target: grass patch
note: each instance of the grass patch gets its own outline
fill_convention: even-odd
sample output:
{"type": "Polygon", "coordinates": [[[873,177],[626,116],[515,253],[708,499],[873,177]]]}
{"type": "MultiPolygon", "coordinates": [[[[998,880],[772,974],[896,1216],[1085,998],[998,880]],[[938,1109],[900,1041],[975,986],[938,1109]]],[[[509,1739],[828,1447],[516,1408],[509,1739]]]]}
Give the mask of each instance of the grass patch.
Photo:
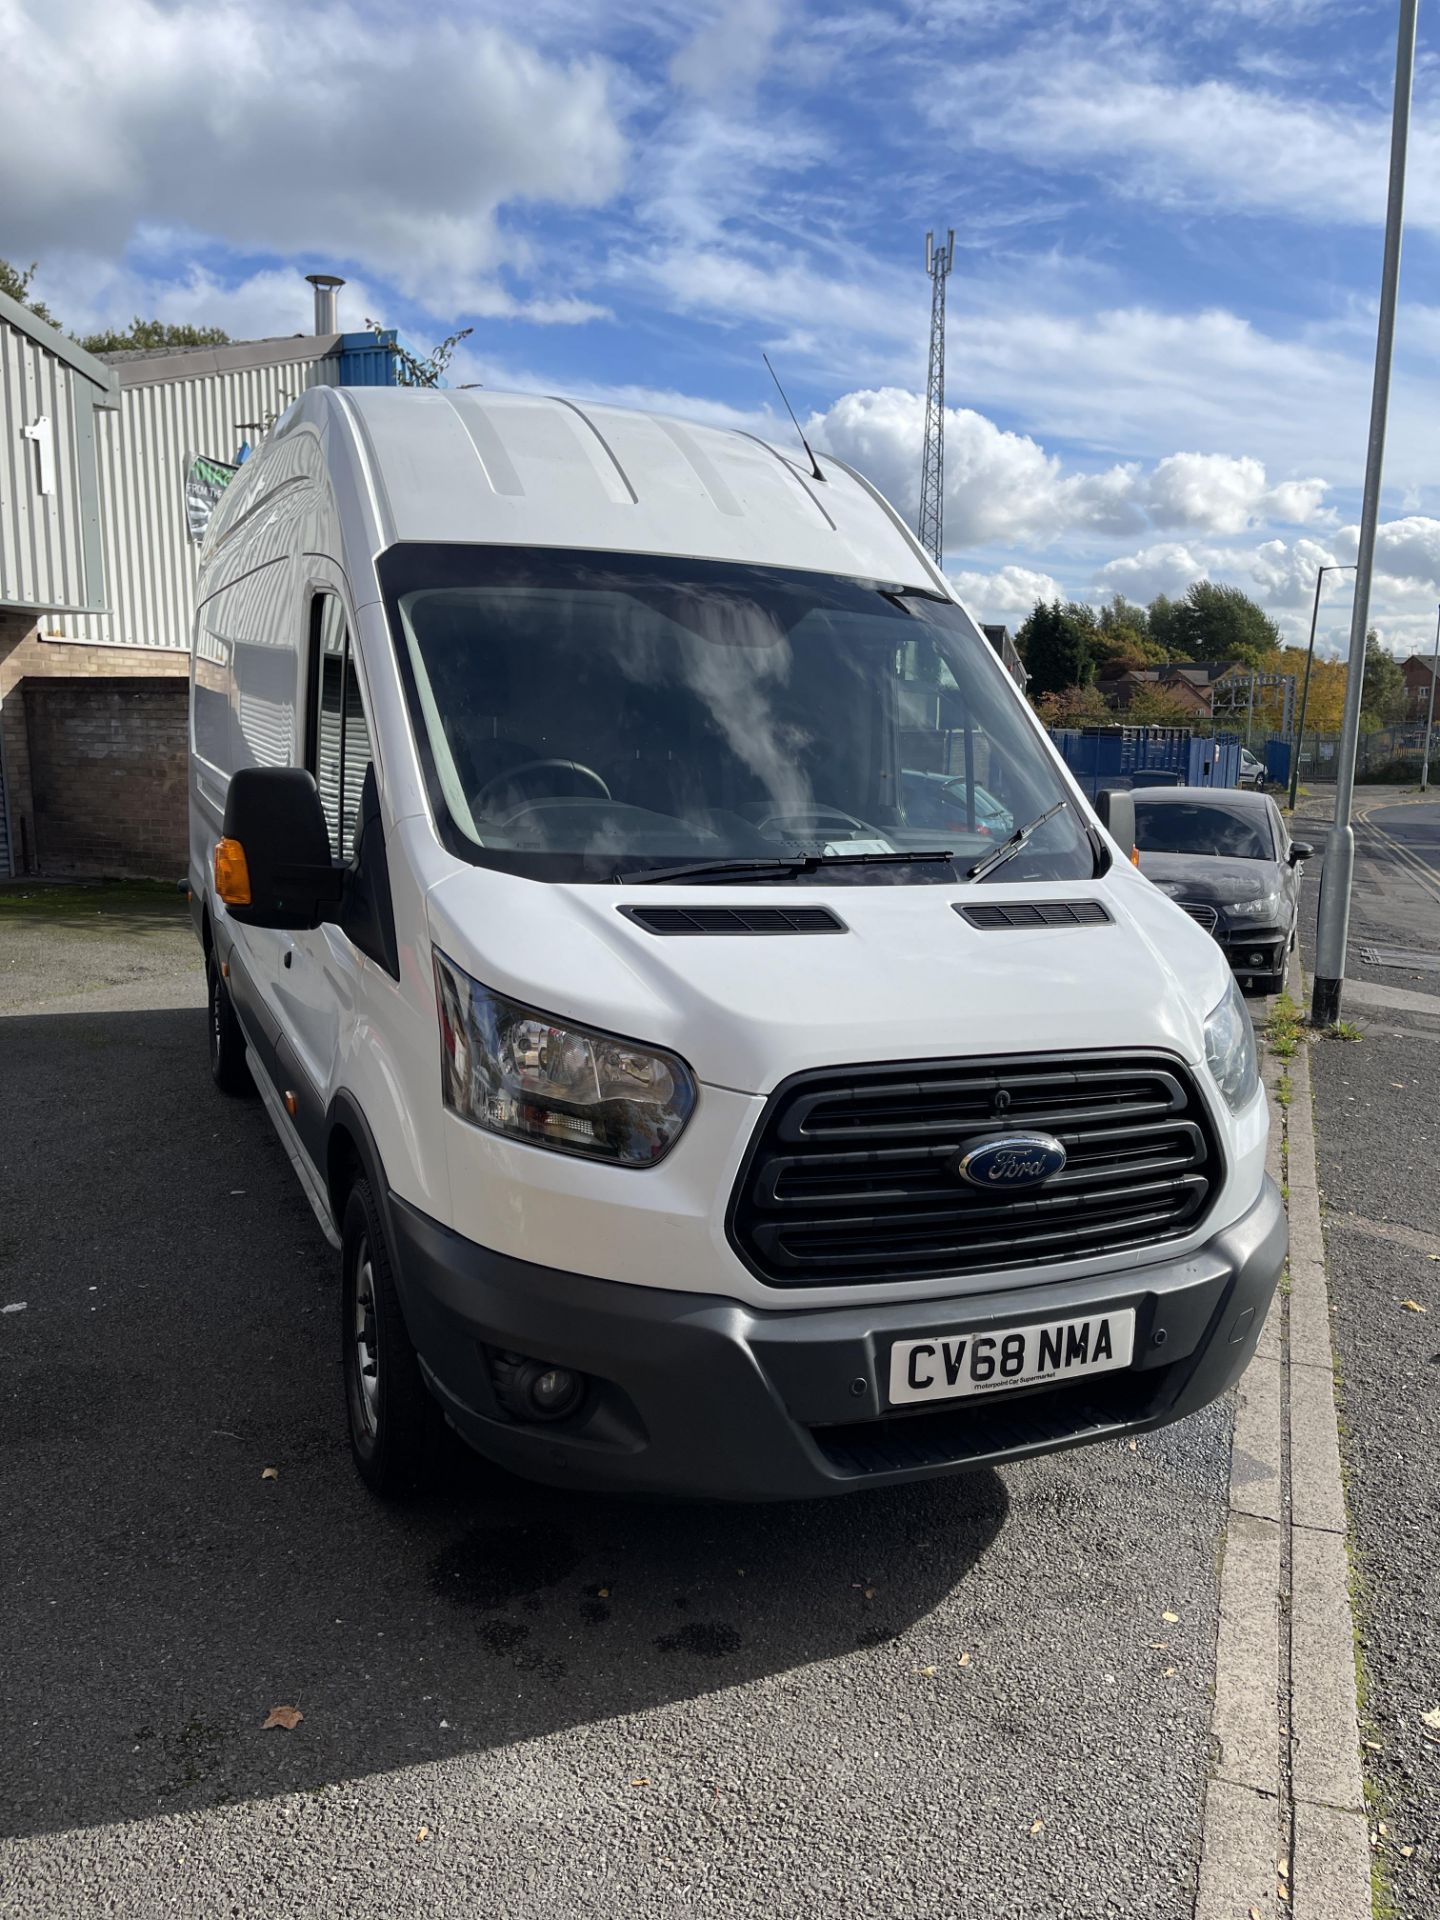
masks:
{"type": "Polygon", "coordinates": [[[1293,1057],[1302,1037],[1300,1008],[1286,989],[1276,996],[1270,1018],[1265,1027],[1265,1037],[1270,1050],[1279,1058],[1287,1060],[1293,1057]]]}
{"type": "Polygon", "coordinates": [[[1343,1042],[1358,1043],[1362,1041],[1363,1035],[1356,1025],[1346,1020],[1341,1019],[1320,1030],[1321,1037],[1343,1042]]]}
{"type": "Polygon", "coordinates": [[[119,880],[71,883],[44,883],[25,881],[0,884],[0,917],[8,914],[31,918],[52,914],[59,918],[85,911],[182,909],[186,901],[176,885],[159,881],[119,880]]]}

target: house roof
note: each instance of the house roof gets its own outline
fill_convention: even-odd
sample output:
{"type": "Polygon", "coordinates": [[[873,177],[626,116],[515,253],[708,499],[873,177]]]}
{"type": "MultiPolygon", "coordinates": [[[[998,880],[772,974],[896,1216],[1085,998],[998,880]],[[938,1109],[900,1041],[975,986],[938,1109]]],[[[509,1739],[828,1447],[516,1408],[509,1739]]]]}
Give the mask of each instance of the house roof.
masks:
{"type": "Polygon", "coordinates": [[[223,346],[181,346],[113,350],[98,357],[117,371],[121,385],[154,384],[289,362],[311,362],[341,350],[343,334],[328,335],[300,334],[229,343],[223,346]]]}

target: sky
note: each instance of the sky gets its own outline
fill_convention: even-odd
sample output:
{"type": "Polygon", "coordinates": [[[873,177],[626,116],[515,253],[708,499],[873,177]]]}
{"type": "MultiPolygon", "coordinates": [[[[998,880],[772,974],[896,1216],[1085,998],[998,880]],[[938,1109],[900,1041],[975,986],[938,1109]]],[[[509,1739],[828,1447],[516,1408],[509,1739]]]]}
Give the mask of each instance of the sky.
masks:
{"type": "MultiPolygon", "coordinates": [[[[1396,0],[937,0],[928,5],[666,0],[434,0],[425,10],[278,0],[0,0],[0,255],[39,266],[34,289],[75,333],[144,315],[225,327],[236,339],[310,330],[309,270],[342,273],[341,325],[392,324],[422,353],[457,327],[473,326],[449,378],[656,408],[794,443],[760,356],[768,352],[815,444],[861,467],[912,520],[918,504],[930,295],[924,233],[956,230],[948,292],[945,567],[978,618],[1018,625],[1038,596],[1148,599],[1202,577],[1238,583],[1303,642],[1318,565],[1354,560],[1368,424],[1395,50],[1396,0]]],[[[1440,585],[1440,25],[1422,8],[1405,252],[1373,619],[1395,651],[1433,646],[1440,585]]],[[[1329,578],[1319,626],[1322,652],[1346,643],[1351,575],[1329,578]]]]}

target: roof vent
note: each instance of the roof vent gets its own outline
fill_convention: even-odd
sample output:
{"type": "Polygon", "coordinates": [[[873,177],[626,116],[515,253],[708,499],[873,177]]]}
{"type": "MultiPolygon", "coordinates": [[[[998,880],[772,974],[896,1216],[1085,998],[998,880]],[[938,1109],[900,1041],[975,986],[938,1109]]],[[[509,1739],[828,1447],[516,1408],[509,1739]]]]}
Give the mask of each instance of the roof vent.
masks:
{"type": "Polygon", "coordinates": [[[650,933],[660,936],[795,934],[819,934],[842,933],[848,930],[835,914],[825,907],[646,907],[622,906],[618,911],[650,933]]]}
{"type": "Polygon", "coordinates": [[[954,910],[972,926],[984,930],[1086,926],[1109,924],[1113,918],[1104,904],[1094,900],[1071,901],[1047,901],[1032,903],[1017,902],[989,905],[954,905],[954,910]]]}
{"type": "Polygon", "coordinates": [[[337,293],[346,283],[343,278],[332,274],[315,273],[305,276],[314,289],[315,305],[315,332],[317,336],[333,335],[339,331],[337,293]]]}

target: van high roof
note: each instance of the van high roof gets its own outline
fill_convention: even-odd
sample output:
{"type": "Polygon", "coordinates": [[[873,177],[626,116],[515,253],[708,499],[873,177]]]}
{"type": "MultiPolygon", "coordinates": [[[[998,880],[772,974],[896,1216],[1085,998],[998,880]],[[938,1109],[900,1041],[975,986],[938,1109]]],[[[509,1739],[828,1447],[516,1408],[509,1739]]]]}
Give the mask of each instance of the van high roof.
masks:
{"type": "MultiPolygon", "coordinates": [[[[380,546],[416,541],[542,546],[683,555],[845,574],[935,590],[944,583],[908,528],[868,484],[840,462],[821,455],[822,480],[753,435],[602,405],[497,391],[318,387],[308,391],[280,423],[282,434],[307,421],[346,419],[366,473],[355,476],[374,501],[380,546]]],[[[329,459],[343,457],[332,424],[329,459]]]]}

